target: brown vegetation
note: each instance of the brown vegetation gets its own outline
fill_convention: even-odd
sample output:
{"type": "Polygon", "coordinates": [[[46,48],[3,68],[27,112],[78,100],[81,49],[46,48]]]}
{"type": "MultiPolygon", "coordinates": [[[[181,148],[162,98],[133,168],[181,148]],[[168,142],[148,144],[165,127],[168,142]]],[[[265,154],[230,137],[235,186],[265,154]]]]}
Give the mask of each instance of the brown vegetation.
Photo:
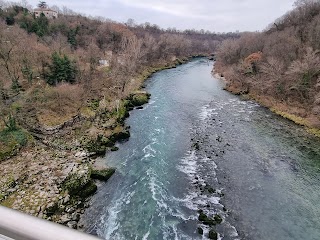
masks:
{"type": "Polygon", "coordinates": [[[296,8],[279,19],[267,29],[260,33],[243,33],[239,39],[227,40],[222,43],[217,51],[217,61],[214,69],[225,76],[228,82],[227,89],[238,94],[248,94],[262,103],[267,106],[309,120],[304,122],[308,125],[320,127],[320,60],[319,55],[320,1],[296,1],[296,8]]]}

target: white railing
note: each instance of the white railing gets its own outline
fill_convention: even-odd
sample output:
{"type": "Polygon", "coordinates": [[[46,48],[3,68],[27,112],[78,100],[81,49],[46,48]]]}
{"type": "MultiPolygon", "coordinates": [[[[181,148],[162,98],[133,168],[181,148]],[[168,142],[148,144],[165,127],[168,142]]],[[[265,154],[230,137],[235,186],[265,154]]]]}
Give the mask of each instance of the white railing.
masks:
{"type": "Polygon", "coordinates": [[[94,236],[83,233],[55,223],[25,214],[19,212],[2,206],[0,206],[0,240],[10,240],[14,239],[15,240],[97,240],[100,239],[94,236]]]}

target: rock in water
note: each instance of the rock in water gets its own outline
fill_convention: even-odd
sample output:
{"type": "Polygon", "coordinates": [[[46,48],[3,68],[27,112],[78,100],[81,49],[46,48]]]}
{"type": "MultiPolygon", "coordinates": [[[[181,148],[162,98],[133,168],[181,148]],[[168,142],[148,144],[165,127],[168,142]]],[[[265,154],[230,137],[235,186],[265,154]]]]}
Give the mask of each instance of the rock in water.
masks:
{"type": "Polygon", "coordinates": [[[198,233],[201,235],[203,235],[203,229],[200,227],[198,227],[198,233]]]}
{"type": "Polygon", "coordinates": [[[218,235],[215,230],[213,230],[213,229],[209,231],[209,237],[208,235],[209,239],[217,240],[218,239],[218,235]]]}

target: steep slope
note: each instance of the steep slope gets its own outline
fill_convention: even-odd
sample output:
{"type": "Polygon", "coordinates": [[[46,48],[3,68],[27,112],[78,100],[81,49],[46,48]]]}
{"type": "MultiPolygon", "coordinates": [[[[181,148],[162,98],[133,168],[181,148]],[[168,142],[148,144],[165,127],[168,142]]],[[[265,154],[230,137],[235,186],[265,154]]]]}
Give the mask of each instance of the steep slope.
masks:
{"type": "Polygon", "coordinates": [[[227,40],[223,42],[217,51],[217,61],[215,67],[215,71],[222,74],[227,79],[227,84],[226,89],[236,94],[246,94],[272,109],[276,112],[300,124],[316,128],[320,128],[320,61],[319,52],[320,48],[319,41],[320,37],[319,33],[320,25],[320,1],[297,1],[296,8],[277,20],[264,31],[259,33],[244,33],[239,39],[233,40],[227,40]]]}

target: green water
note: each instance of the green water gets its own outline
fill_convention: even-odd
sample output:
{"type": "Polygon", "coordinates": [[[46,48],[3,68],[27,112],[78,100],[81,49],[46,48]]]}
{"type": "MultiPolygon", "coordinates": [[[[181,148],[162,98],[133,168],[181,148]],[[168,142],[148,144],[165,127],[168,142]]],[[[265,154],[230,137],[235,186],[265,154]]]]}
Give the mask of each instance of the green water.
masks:
{"type": "Polygon", "coordinates": [[[207,239],[209,228],[198,221],[198,210],[202,209],[208,215],[219,214],[225,220],[214,228],[222,239],[259,239],[263,240],[284,239],[320,239],[320,180],[319,176],[320,159],[319,142],[299,127],[274,115],[266,109],[250,101],[244,101],[222,90],[224,84],[211,76],[212,63],[202,59],[198,59],[174,69],[166,70],[155,74],[146,82],[146,88],[152,95],[150,103],[142,110],[133,110],[126,123],[131,126],[131,140],[119,145],[120,151],[108,153],[105,159],[107,165],[118,168],[116,174],[106,183],[101,185],[98,192],[92,200],[92,205],[86,212],[87,231],[106,239],[207,239]],[[198,186],[208,184],[217,191],[210,193],[201,191],[198,186]],[[197,231],[198,226],[204,229],[204,235],[199,235],[197,231]]]}

